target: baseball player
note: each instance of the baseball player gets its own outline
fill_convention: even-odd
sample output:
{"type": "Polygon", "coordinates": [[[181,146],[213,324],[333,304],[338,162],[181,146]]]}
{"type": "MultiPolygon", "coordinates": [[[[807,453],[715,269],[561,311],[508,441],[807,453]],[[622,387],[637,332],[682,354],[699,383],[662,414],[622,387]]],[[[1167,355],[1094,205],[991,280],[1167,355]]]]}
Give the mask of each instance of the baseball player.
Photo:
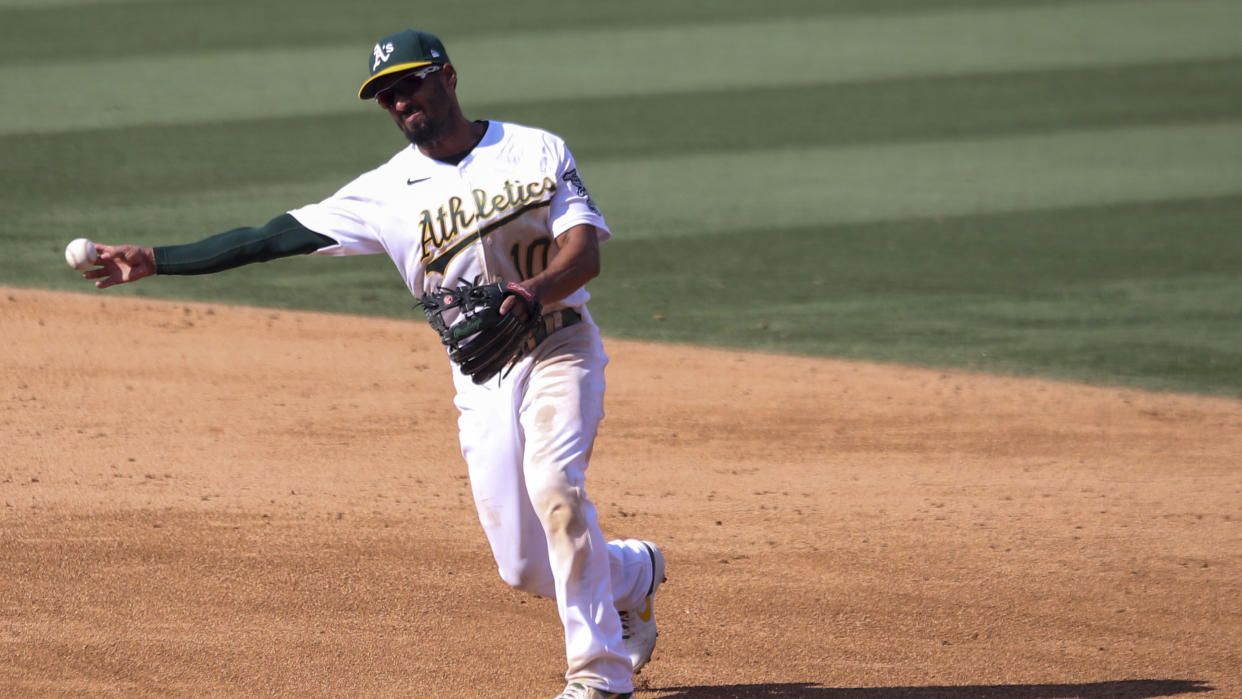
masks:
{"type": "MultiPolygon", "coordinates": [[[[234,229],[191,244],[157,247],[99,245],[99,266],[84,273],[100,289],[152,275],[205,274],[290,255],[388,254],[415,298],[453,297],[448,290],[461,279],[503,284],[504,297],[498,313],[523,319],[532,329],[521,352],[503,374],[481,380],[452,361],[460,439],[477,511],[503,580],[513,587],[555,599],[564,630],[568,667],[562,699],[628,697],[633,691],[632,677],[651,657],[657,635],[651,603],[664,575],[665,560],[655,543],[631,539],[606,542],[584,485],[589,456],[603,412],[605,356],[599,330],[588,312],[585,284],[599,273],[599,245],[611,235],[563,140],[547,132],[510,123],[466,120],[456,98],[457,72],[440,40],[425,31],[405,30],[382,39],[367,57],[369,73],[358,94],[387,110],[411,145],[322,201],[289,211],[258,227],[234,229]]],[[[450,312],[442,320],[446,327],[463,322],[450,312]]]]}

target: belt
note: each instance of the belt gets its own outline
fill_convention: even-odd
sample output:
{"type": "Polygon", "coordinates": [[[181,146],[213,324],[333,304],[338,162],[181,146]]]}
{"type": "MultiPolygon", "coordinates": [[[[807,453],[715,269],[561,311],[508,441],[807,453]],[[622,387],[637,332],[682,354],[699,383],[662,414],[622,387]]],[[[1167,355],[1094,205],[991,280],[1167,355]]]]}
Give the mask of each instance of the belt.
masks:
{"type": "Polygon", "coordinates": [[[582,315],[572,307],[543,314],[540,323],[534,328],[532,349],[556,331],[577,324],[583,320],[582,315]]]}

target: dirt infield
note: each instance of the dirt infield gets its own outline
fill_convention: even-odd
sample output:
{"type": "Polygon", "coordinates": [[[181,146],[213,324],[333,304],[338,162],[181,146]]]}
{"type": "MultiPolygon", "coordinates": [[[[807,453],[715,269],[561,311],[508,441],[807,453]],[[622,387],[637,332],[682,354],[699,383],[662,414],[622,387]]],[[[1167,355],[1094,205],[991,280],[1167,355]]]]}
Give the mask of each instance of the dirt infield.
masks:
{"type": "MultiPolygon", "coordinates": [[[[613,341],[605,421],[589,477],[606,535],[656,538],[666,549],[669,579],[657,603],[662,643],[640,681],[639,697],[999,698],[1242,696],[1242,402],[940,371],[613,341]]],[[[0,401],[0,695],[237,695],[464,697],[551,697],[562,687],[563,660],[554,605],[507,589],[497,576],[473,509],[457,444],[448,373],[433,334],[422,323],[0,288],[3,381],[0,401]]]]}

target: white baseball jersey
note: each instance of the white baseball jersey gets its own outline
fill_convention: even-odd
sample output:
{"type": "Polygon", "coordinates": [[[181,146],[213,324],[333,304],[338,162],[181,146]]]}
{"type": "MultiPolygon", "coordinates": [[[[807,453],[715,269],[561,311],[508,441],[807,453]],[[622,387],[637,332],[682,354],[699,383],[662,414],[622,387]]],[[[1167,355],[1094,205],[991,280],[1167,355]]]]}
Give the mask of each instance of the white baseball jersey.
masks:
{"type": "MultiPolygon", "coordinates": [[[[323,201],[288,212],[307,228],[335,239],[337,244],[319,249],[316,255],[387,254],[395,263],[415,298],[434,292],[439,286],[455,286],[459,279],[491,281],[522,281],[542,271],[559,250],[553,239],[574,226],[586,223],[597,227],[601,242],[611,236],[608,227],[578,175],[574,160],[562,139],[543,130],[492,120],[479,144],[456,166],[432,159],[410,145],[386,163],[362,175],[323,201]]],[[[546,310],[585,304],[589,297],[584,287],[546,310]]]]}

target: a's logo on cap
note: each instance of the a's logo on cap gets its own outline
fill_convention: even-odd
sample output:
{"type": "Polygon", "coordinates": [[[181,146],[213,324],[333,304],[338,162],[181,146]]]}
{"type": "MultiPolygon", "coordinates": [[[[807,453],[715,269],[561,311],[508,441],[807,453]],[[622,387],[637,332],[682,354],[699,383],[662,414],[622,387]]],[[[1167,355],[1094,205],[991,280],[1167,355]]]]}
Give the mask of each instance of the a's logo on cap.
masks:
{"type": "Polygon", "coordinates": [[[441,58],[441,53],[437,50],[433,49],[430,51],[430,55],[434,58],[441,58]]]}
{"type": "Polygon", "coordinates": [[[394,50],[394,45],[390,42],[386,44],[376,44],[373,51],[375,59],[372,68],[372,73],[383,63],[387,62],[390,58],[394,50]]]}

